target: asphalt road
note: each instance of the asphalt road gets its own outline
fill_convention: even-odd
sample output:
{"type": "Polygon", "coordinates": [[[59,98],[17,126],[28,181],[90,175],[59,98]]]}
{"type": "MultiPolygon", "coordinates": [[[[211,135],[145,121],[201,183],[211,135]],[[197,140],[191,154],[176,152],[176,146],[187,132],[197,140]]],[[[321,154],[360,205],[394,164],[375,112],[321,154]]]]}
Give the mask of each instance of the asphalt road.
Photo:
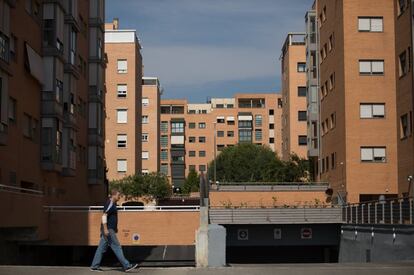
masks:
{"type": "MultiPolygon", "coordinates": [[[[242,274],[257,275],[265,275],[269,274],[284,275],[298,275],[302,274],[311,275],[329,275],[333,274],[338,275],[375,275],[383,275],[387,274],[398,275],[414,275],[414,262],[400,262],[402,263],[364,264],[298,264],[294,265],[290,264],[266,265],[233,265],[228,267],[222,268],[200,269],[187,267],[183,268],[151,268],[145,267],[131,272],[131,274],[152,275],[190,275],[194,274],[203,275],[238,275],[242,274]]],[[[0,275],[35,275],[52,274],[65,275],[72,274],[76,275],[105,274],[122,274],[122,270],[115,268],[104,268],[104,273],[99,273],[91,272],[89,268],[81,267],[44,267],[22,266],[0,266],[0,275]]]]}

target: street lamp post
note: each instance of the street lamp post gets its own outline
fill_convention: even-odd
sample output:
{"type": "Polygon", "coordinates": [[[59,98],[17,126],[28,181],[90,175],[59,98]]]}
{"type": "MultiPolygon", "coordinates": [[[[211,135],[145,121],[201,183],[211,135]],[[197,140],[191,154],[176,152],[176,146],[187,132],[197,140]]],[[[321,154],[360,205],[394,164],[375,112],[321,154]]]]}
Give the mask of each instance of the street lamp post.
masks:
{"type": "Polygon", "coordinates": [[[214,122],[214,184],[217,184],[217,167],[216,163],[217,159],[216,160],[217,154],[216,150],[217,152],[216,139],[216,124],[218,123],[214,122]]]}

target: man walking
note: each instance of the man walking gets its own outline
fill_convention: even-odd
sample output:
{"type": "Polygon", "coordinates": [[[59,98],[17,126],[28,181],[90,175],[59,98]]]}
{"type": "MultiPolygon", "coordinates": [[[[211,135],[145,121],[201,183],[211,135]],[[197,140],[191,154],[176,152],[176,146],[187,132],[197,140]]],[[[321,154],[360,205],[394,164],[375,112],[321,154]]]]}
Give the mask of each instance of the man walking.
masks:
{"type": "Polygon", "coordinates": [[[120,198],[120,192],[116,189],[112,189],[111,191],[109,200],[105,204],[102,218],[101,229],[101,238],[92,263],[91,267],[91,271],[103,272],[100,266],[103,254],[107,251],[108,245],[113,251],[119,261],[122,265],[125,272],[128,272],[134,269],[139,265],[135,264],[130,264],[128,260],[124,256],[121,246],[119,242],[116,234],[118,230],[117,229],[118,216],[117,215],[117,203],[120,198]]]}

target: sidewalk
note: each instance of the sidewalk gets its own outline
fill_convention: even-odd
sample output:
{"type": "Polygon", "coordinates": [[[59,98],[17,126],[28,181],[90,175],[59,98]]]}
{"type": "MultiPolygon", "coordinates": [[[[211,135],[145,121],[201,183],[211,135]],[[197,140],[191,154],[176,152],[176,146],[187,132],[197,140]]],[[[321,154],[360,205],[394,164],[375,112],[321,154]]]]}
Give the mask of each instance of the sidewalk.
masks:
{"type": "MultiPolygon", "coordinates": [[[[404,262],[400,263],[380,264],[300,264],[294,265],[290,264],[270,265],[237,265],[224,268],[207,269],[185,268],[144,268],[133,271],[131,274],[153,275],[191,275],[195,274],[200,275],[238,275],[242,274],[255,275],[297,275],[301,274],[312,275],[326,275],[331,274],[342,275],[383,275],[387,274],[398,275],[410,275],[414,274],[414,262],[404,262]]],[[[103,274],[122,274],[122,270],[115,268],[104,268],[105,272],[101,273],[90,272],[88,267],[44,267],[22,266],[0,266],[0,275],[35,275],[52,274],[67,275],[71,274],[78,275],[103,274]]]]}

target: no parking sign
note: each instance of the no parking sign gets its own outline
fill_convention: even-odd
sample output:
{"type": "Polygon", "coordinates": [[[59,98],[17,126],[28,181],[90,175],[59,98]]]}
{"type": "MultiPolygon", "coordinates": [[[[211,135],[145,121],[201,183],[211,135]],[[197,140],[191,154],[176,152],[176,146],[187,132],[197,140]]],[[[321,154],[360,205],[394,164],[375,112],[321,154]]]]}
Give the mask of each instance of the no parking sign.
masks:
{"type": "Polygon", "coordinates": [[[132,243],[135,244],[139,244],[140,240],[140,235],[138,233],[134,233],[133,235],[132,233],[132,243]]]}

